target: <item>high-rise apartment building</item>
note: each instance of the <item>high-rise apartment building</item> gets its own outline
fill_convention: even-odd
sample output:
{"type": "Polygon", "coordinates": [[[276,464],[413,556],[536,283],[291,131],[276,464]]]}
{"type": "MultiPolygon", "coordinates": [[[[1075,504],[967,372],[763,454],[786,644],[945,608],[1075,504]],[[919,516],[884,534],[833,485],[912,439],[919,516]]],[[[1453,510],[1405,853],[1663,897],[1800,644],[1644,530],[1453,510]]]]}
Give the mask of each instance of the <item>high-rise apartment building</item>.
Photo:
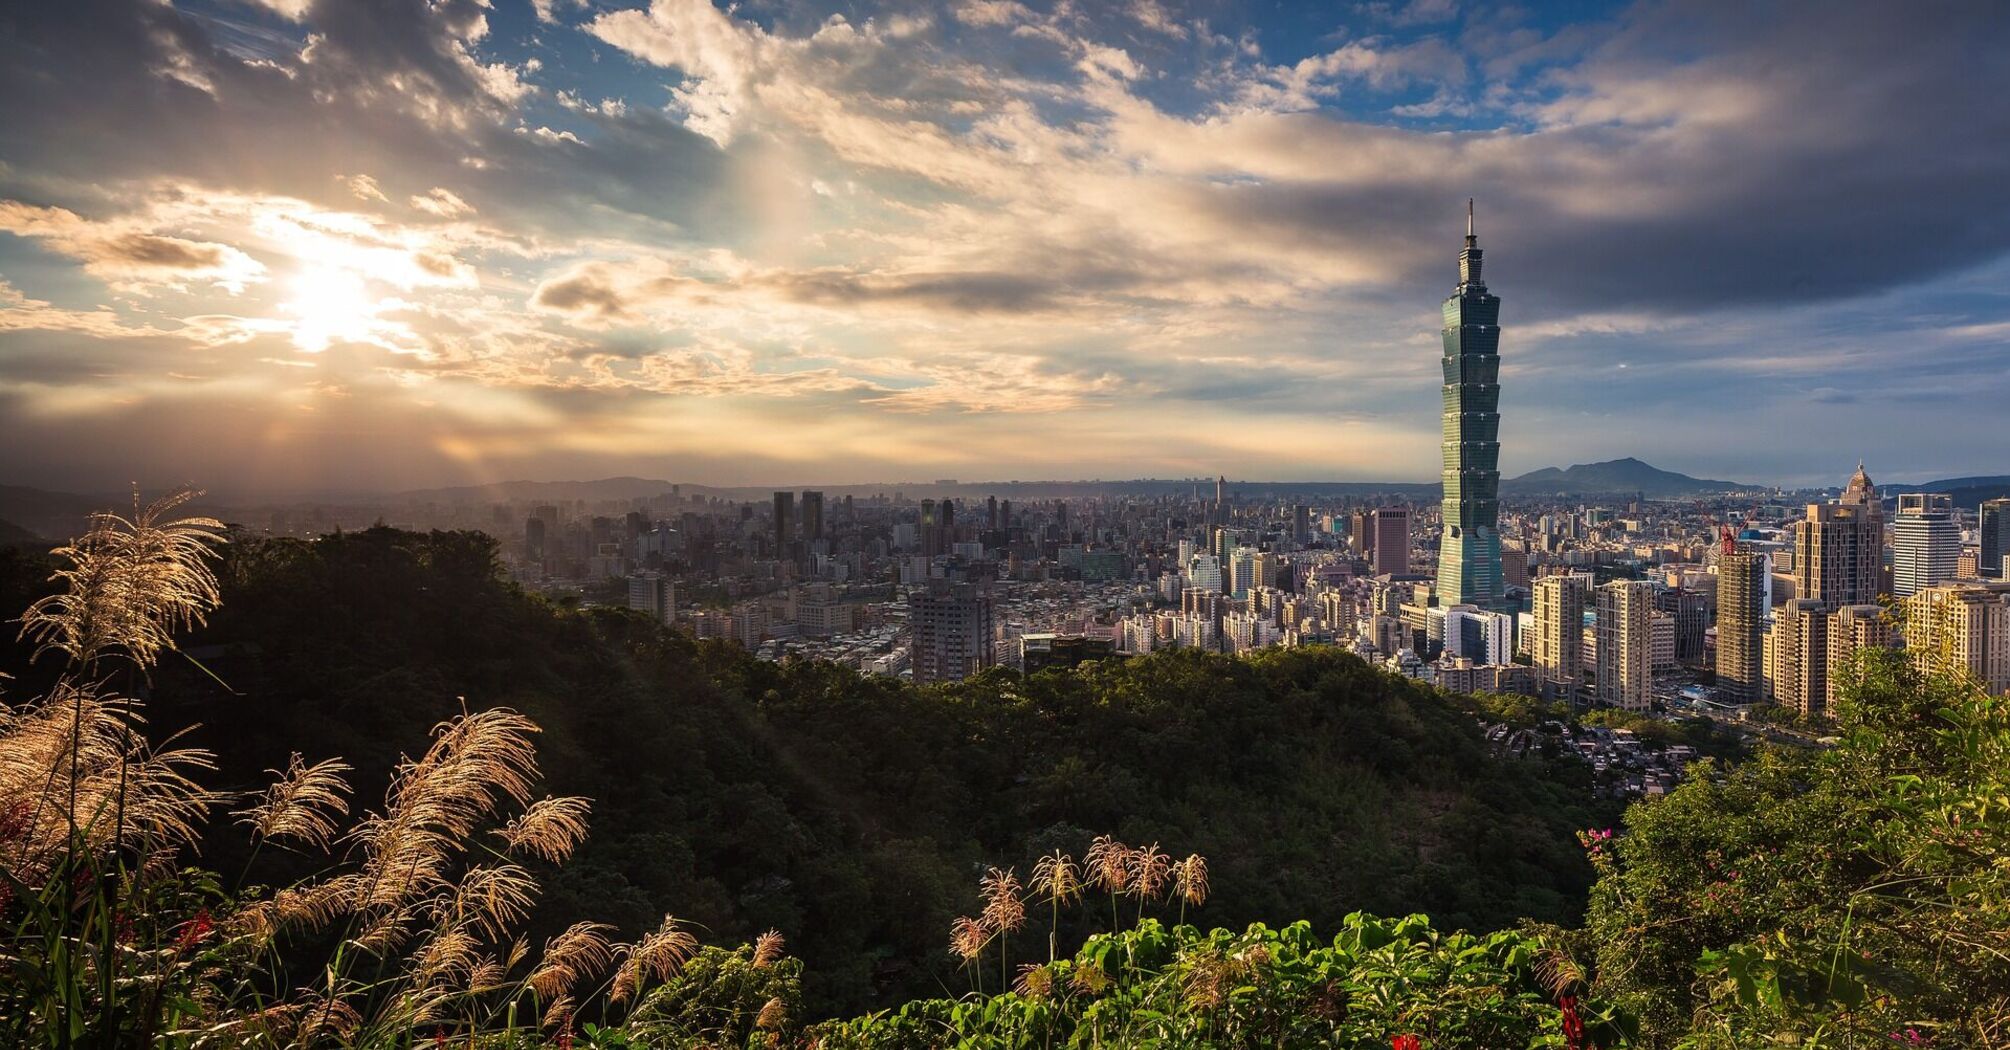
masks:
{"type": "Polygon", "coordinates": [[[1533,583],[1534,629],[1528,643],[1533,665],[1547,685],[1554,684],[1573,696],[1584,672],[1582,645],[1584,612],[1591,599],[1592,576],[1584,574],[1542,576],[1533,583]]]}
{"type": "Polygon", "coordinates": [[[1827,713],[1829,655],[1828,632],[1830,617],[1824,603],[1813,599],[1797,598],[1785,603],[1775,611],[1774,621],[1766,636],[1765,651],[1772,697],[1781,704],[1793,708],[1805,715],[1821,716],[1827,713]]]}
{"type": "Polygon", "coordinates": [[[1646,710],[1651,704],[1652,634],[1654,583],[1642,580],[1613,581],[1597,588],[1595,604],[1596,626],[1596,693],[1601,702],[1632,711],[1646,710]]]}
{"type": "Polygon", "coordinates": [[[1895,626],[1883,607],[1875,604],[1848,605],[1833,612],[1827,626],[1828,655],[1824,712],[1834,717],[1840,697],[1840,688],[1846,679],[1849,662],[1859,650],[1889,648],[1896,640],[1895,626]]]}
{"type": "Polygon", "coordinates": [[[1741,544],[1720,557],[1718,565],[1716,678],[1718,695],[1731,703],[1756,704],[1764,698],[1764,627],[1770,609],[1766,608],[1771,557],[1741,544]]]}
{"type": "Polygon", "coordinates": [[[1830,611],[1843,606],[1875,602],[1878,595],[1883,546],[1883,511],[1861,463],[1839,502],[1807,505],[1805,519],[1794,523],[1793,568],[1796,600],[1813,599],[1830,611]]]}
{"type": "Polygon", "coordinates": [[[2006,560],[2010,560],[2010,497],[1983,501],[1978,509],[1979,533],[1978,571],[1981,576],[1991,578],[2006,578],[2006,560]]]}
{"type": "Polygon", "coordinates": [[[911,639],[911,665],[914,682],[958,681],[996,663],[995,613],[989,582],[933,579],[909,592],[908,608],[911,639]]]}
{"type": "Polygon", "coordinates": [[[1406,508],[1383,507],[1372,511],[1370,516],[1371,549],[1370,556],[1370,572],[1374,575],[1403,575],[1409,573],[1410,533],[1410,511],[1406,508]]]}
{"type": "Polygon", "coordinates": [[[1467,232],[1459,259],[1460,283],[1443,305],[1442,533],[1436,586],[1442,603],[1493,606],[1502,601],[1503,588],[1498,517],[1499,298],[1489,293],[1482,277],[1482,251],[1477,246],[1469,200],[1467,232]]]}
{"type": "Polygon", "coordinates": [[[1955,578],[1960,549],[1960,529],[1954,518],[1951,496],[1937,493],[1900,494],[1893,529],[1893,594],[1904,597],[1955,578]]]}
{"type": "Polygon", "coordinates": [[[1969,675],[1992,695],[2010,695],[2010,582],[1940,584],[1919,589],[1907,598],[1904,632],[1905,647],[1916,663],[1924,669],[1943,669],[1969,675]]]}
{"type": "Polygon", "coordinates": [[[673,581],[657,571],[645,571],[631,575],[628,579],[628,607],[649,614],[662,623],[669,624],[675,622],[675,586],[673,581]]]}

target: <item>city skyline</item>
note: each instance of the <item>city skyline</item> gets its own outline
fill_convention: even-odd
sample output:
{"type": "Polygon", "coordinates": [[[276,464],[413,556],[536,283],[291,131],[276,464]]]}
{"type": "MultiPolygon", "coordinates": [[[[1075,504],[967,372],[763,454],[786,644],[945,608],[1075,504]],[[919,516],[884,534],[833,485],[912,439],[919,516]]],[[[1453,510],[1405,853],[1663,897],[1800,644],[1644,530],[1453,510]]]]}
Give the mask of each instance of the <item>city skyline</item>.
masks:
{"type": "Polygon", "coordinates": [[[382,491],[518,479],[637,475],[719,485],[845,485],[911,477],[1265,477],[1401,482],[1430,476],[1440,250],[1466,197],[1482,200],[1496,257],[1514,273],[1514,431],[1503,473],[1631,455],[1697,475],[1785,485],[1826,484],[1862,456],[1893,479],[2000,473],[2010,215],[2000,20],[1988,4],[1950,5],[1925,24],[1885,5],[1585,5],[1570,14],[1471,11],[1447,2],[1253,10],[1230,4],[1026,5],[1003,0],[848,8],[669,0],[648,3],[196,0],[157,5],[93,0],[12,11],[1,39],[0,234],[0,480],[75,491],[178,482],[261,491],[382,491]]]}

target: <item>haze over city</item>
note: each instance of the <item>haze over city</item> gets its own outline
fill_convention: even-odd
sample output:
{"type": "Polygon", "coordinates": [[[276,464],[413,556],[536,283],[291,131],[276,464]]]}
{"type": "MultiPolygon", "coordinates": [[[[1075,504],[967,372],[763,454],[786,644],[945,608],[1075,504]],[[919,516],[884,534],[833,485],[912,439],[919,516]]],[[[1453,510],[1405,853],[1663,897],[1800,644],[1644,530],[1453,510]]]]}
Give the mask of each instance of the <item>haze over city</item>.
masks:
{"type": "Polygon", "coordinates": [[[1579,4],[1487,9],[1444,1],[1278,6],[1177,2],[872,4],[322,0],[13,4],[0,28],[0,477],[72,492],[189,481],[241,492],[377,491],[476,482],[634,475],[724,485],[842,484],[928,478],[1234,477],[1431,482],[1437,470],[1439,326],[1468,197],[1502,289],[1503,473],[1632,455],[1697,477],[1832,486],[1865,456],[1882,476],[1919,479],[1999,472],[2010,392],[2008,109],[2010,23],[1993,4],[1905,5],[1579,4]]]}

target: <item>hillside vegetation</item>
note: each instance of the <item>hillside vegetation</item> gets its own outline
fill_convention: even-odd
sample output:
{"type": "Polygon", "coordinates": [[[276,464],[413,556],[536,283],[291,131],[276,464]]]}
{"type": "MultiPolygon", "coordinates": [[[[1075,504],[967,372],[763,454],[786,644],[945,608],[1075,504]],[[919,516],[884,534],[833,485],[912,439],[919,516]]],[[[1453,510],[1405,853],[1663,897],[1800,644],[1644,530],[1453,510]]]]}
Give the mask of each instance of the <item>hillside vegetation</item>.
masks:
{"type": "MultiPolygon", "coordinates": [[[[172,656],[158,669],[150,719],[164,728],[201,724],[185,741],[218,753],[217,787],[251,788],[298,750],[309,760],[343,756],[362,798],[380,792],[396,759],[460,709],[513,708],[543,727],[537,746],[552,791],[594,799],[594,834],[565,870],[549,879],[537,915],[546,933],[584,914],[634,931],[671,912],[724,941],[781,928],[806,964],[806,996],[817,1011],[861,1010],[963,986],[941,941],[975,874],[991,863],[1021,868],[1055,847],[1078,851],[1095,832],[1202,853],[1215,861],[1211,923],[1304,918],[1327,930],[1351,912],[1430,913],[1442,928],[1500,929],[1522,918],[1575,922],[1594,874],[1573,840],[1575,829],[1612,819],[1590,800],[1582,768],[1495,762],[1461,706],[1331,649],[1279,650],[1244,660],[1181,652],[1023,679],[1002,669],[962,685],[924,690],[822,664],[763,664],[726,643],[699,643],[626,611],[558,608],[501,582],[488,538],[470,533],[411,534],[382,529],[320,540],[237,543],[223,549],[221,607],[188,644],[206,670],[172,656]]],[[[242,865],[243,839],[225,829],[205,846],[220,871],[242,865]]],[[[254,875],[274,882],[298,871],[267,855],[254,875]]],[[[1077,940],[1094,926],[1086,917],[1066,935],[1077,940]]]]}
{"type": "Polygon", "coordinates": [[[1463,704],[1316,647],[1234,659],[1175,653],[1026,679],[1001,671],[953,688],[921,690],[817,665],[766,666],[622,612],[554,608],[499,583],[485,538],[376,531],[314,543],[246,543],[213,563],[215,521],[163,521],[172,501],[99,524],[61,556],[53,590],[32,560],[0,560],[0,586],[33,600],[12,657],[39,655],[15,687],[38,697],[0,711],[0,1036],[8,1045],[802,1047],[1499,1047],[2004,1046],[2010,1021],[2010,704],[1889,655],[1863,655],[1845,676],[1840,745],[1824,751],[1767,751],[1726,771],[1706,766],[1667,799],[1633,805],[1616,831],[1590,824],[1581,767],[1490,759],[1463,704]]]}

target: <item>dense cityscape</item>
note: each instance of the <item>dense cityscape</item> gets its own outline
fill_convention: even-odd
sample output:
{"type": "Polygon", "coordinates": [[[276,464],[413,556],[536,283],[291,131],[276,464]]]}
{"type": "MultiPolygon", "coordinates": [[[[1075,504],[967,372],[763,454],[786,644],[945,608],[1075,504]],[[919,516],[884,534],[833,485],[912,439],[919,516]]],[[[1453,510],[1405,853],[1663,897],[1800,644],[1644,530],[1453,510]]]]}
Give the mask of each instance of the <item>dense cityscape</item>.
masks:
{"type": "Polygon", "coordinates": [[[0,1048],[233,1050],[2010,1050],[2010,78],[2007,0],[1585,0],[1572,4],[1405,0],[0,0],[0,1048]]]}
{"type": "MultiPolygon", "coordinates": [[[[1817,727],[1833,713],[1838,668],[1861,647],[1894,647],[1951,658],[1998,695],[2010,690],[2010,495],[1957,506],[1949,492],[1880,491],[1863,464],[1834,488],[1786,492],[1695,480],[1627,460],[1523,482],[1504,496],[1498,471],[1500,298],[1487,291],[1470,202],[1456,290],[1445,302],[1442,501],[1428,502],[1422,486],[1236,484],[1226,479],[1080,485],[1093,495],[1053,495],[1071,485],[1011,483],[1006,498],[949,479],[917,488],[775,491],[767,499],[623,479],[621,498],[481,500],[479,490],[392,506],[392,525],[482,529],[500,538],[511,576],[529,589],[586,603],[624,604],[701,638],[727,638],[768,660],[819,659],[921,683],[955,681],[997,665],[1027,672],[1176,647],[1235,653],[1275,646],[1336,644],[1395,673],[1460,693],[1517,693],[1587,708],[1743,720],[1767,705],[1817,727]],[[1572,484],[1600,468],[1618,468],[1596,494],[1573,493],[1572,484]],[[1627,476],[1656,492],[1624,490],[1627,476]]],[[[339,511],[311,507],[266,513],[266,532],[311,534],[344,524],[339,511]]],[[[347,525],[383,520],[383,508],[355,508],[347,525]]],[[[1954,480],[1972,492],[2004,478],[1954,480]]]]}

